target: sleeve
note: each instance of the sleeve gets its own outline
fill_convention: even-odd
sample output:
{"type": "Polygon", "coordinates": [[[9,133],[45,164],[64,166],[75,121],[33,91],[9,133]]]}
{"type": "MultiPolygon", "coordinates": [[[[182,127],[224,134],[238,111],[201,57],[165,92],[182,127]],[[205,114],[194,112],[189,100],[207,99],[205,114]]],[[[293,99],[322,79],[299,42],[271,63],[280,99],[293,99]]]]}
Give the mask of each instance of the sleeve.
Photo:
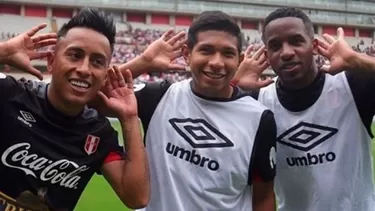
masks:
{"type": "Polygon", "coordinates": [[[276,168],[276,142],[277,130],[275,121],[273,113],[269,109],[263,112],[257,132],[255,139],[252,153],[251,157],[252,157],[249,169],[249,178],[248,182],[250,186],[253,181],[269,182],[273,180],[275,176],[276,168]]]}
{"type": "Polygon", "coordinates": [[[153,82],[137,84],[134,89],[138,104],[138,109],[139,117],[141,120],[144,130],[144,134],[146,133],[149,123],[154,112],[158,104],[170,86],[171,86],[172,82],[168,80],[163,80],[165,81],[157,82],[153,82]]]}
{"type": "Polygon", "coordinates": [[[102,174],[100,170],[101,166],[102,166],[107,163],[113,162],[114,161],[123,160],[125,157],[125,152],[123,146],[120,145],[119,142],[118,132],[111,126],[109,122],[105,129],[102,137],[104,137],[103,143],[104,141],[106,144],[106,148],[105,146],[103,157],[104,155],[103,160],[99,166],[99,171],[98,169],[97,174],[101,175],[102,174]]]}
{"type": "Polygon", "coordinates": [[[374,137],[371,131],[371,127],[373,118],[375,114],[375,74],[366,72],[364,71],[352,72],[346,71],[346,75],[348,82],[350,88],[355,102],[360,116],[369,134],[372,139],[374,137]]]}
{"type": "Polygon", "coordinates": [[[0,73],[0,103],[1,103],[15,96],[21,91],[23,90],[22,84],[17,81],[17,80],[10,76],[7,76],[2,73],[0,73]]]}

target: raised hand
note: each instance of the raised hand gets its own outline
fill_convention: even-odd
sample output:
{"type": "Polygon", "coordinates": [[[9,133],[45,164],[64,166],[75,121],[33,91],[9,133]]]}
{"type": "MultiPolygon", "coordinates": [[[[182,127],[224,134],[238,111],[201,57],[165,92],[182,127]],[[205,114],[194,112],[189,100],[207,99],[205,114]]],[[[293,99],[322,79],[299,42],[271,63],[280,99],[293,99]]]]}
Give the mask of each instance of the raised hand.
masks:
{"type": "Polygon", "coordinates": [[[138,114],[137,105],[137,101],[134,93],[133,86],[133,81],[131,73],[129,69],[122,73],[117,66],[113,66],[113,69],[109,70],[108,76],[109,74],[108,80],[104,88],[106,94],[99,92],[99,95],[102,100],[107,108],[109,113],[113,113],[117,118],[121,119],[125,119],[128,117],[137,116],[138,114]]]}
{"type": "Polygon", "coordinates": [[[351,60],[356,53],[345,40],[344,31],[341,27],[337,29],[337,35],[338,35],[337,39],[327,34],[323,34],[324,40],[318,38],[318,44],[319,42],[318,49],[320,54],[328,59],[329,59],[330,65],[321,67],[323,68],[320,69],[331,74],[336,74],[344,70],[350,69],[352,65],[350,63],[351,60]]]}
{"type": "Polygon", "coordinates": [[[52,52],[37,52],[36,49],[55,44],[58,36],[54,33],[50,33],[38,35],[35,35],[36,33],[47,26],[46,24],[41,24],[34,27],[28,31],[21,34],[5,42],[5,54],[4,58],[0,58],[1,62],[8,64],[17,68],[25,71],[35,76],[41,80],[43,79],[42,73],[33,67],[30,62],[36,59],[40,59],[49,56],[52,52]]]}
{"type": "Polygon", "coordinates": [[[253,45],[250,45],[245,52],[244,59],[241,63],[232,81],[239,86],[244,89],[258,89],[267,86],[273,82],[272,78],[268,78],[264,80],[260,80],[261,74],[266,70],[269,65],[265,53],[265,47],[263,46],[259,48],[256,52],[252,54],[254,47],[253,45]]]}
{"type": "Polygon", "coordinates": [[[171,62],[175,59],[182,56],[182,47],[186,42],[187,39],[185,38],[186,34],[184,31],[180,32],[174,36],[171,35],[175,32],[171,29],[166,32],[158,39],[149,45],[147,49],[142,54],[143,58],[148,62],[151,69],[159,71],[174,70],[185,70],[185,65],[174,64],[171,62]]]}

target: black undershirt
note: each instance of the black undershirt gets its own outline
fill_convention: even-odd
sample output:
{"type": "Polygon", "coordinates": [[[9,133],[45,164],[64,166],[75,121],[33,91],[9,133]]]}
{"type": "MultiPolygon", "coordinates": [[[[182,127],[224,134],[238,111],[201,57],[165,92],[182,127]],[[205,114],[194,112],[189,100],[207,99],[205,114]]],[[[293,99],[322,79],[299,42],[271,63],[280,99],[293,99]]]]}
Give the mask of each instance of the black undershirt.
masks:
{"type": "MultiPolygon", "coordinates": [[[[367,130],[372,138],[371,126],[373,117],[375,113],[375,74],[361,72],[346,72],[347,79],[355,101],[358,110],[361,118],[367,130]]],[[[292,90],[282,86],[279,80],[276,82],[276,86],[277,94],[279,100],[283,107],[291,111],[296,112],[305,110],[314,104],[317,100],[322,92],[324,86],[325,78],[325,73],[319,72],[313,82],[308,86],[304,88],[296,90],[292,90]]]]}

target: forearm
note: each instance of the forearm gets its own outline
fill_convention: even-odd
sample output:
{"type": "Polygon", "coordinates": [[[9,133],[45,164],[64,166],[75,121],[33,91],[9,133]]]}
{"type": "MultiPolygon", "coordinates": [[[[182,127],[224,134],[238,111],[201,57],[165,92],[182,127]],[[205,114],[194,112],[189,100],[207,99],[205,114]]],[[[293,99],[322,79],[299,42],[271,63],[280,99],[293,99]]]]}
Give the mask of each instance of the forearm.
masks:
{"type": "Polygon", "coordinates": [[[148,161],[145,149],[143,142],[140,128],[140,124],[137,116],[135,116],[124,120],[120,120],[122,128],[124,140],[125,154],[125,159],[122,176],[123,198],[127,200],[130,207],[132,202],[135,206],[139,206],[139,204],[147,204],[149,200],[150,192],[150,185],[149,170],[148,161]]]}
{"type": "Polygon", "coordinates": [[[349,62],[350,64],[350,70],[357,71],[361,70],[364,71],[371,72],[375,74],[375,58],[373,57],[371,57],[363,53],[361,53],[355,52],[351,58],[349,62]]]}
{"type": "Polygon", "coordinates": [[[140,55],[126,63],[119,66],[120,70],[122,73],[127,69],[129,69],[131,71],[133,78],[136,78],[141,75],[148,72],[150,70],[149,63],[142,55],[140,55]]]}
{"type": "Polygon", "coordinates": [[[256,211],[275,211],[276,209],[276,204],[275,195],[273,191],[266,194],[268,195],[260,198],[256,198],[256,196],[253,201],[253,210],[256,211]]]}

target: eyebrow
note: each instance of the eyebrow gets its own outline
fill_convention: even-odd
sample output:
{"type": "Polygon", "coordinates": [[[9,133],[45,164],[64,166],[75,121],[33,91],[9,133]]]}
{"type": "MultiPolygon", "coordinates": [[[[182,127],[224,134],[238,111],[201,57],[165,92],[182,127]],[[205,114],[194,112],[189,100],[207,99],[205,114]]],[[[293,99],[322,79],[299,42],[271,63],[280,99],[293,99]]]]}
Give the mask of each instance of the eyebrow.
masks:
{"type": "MultiPolygon", "coordinates": [[[[75,46],[70,46],[72,47],[67,47],[69,48],[65,51],[74,51],[81,52],[85,52],[82,48],[75,46]]],[[[98,57],[102,57],[103,59],[107,59],[107,56],[101,53],[95,52],[91,54],[94,54],[92,55],[98,57]]]]}

